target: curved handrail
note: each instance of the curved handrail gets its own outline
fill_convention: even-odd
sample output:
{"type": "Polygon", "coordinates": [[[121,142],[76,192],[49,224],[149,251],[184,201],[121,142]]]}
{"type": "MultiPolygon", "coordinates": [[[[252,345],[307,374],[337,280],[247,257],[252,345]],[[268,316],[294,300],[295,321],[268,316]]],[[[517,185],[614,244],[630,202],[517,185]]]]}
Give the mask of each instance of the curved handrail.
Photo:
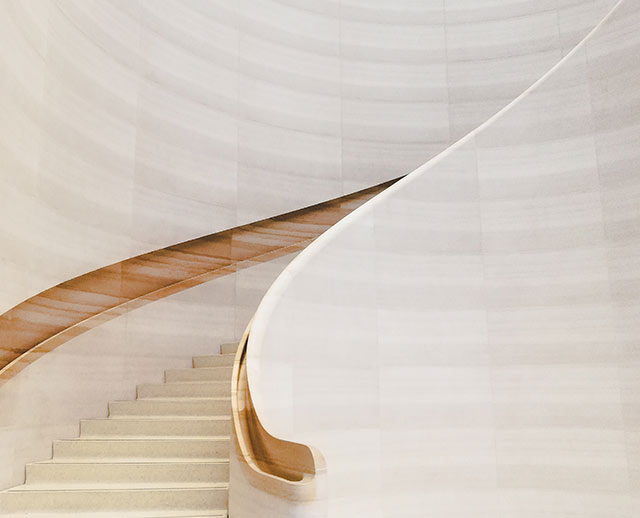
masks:
{"type": "Polygon", "coordinates": [[[265,430],[258,417],[252,400],[247,378],[246,359],[248,341],[252,320],[247,327],[239,344],[234,363],[231,392],[233,433],[236,447],[237,457],[250,484],[274,495],[294,501],[310,501],[316,499],[317,487],[317,476],[326,470],[325,460],[320,451],[313,447],[276,438],[265,430]]]}
{"type": "Polygon", "coordinates": [[[302,250],[317,237],[350,212],[397,181],[394,179],[360,191],[288,213],[209,235],[128,259],[79,276],[31,297],[0,316],[0,385],[10,379],[35,360],[71,339],[111,319],[145,304],[247,267],[302,250]]]}

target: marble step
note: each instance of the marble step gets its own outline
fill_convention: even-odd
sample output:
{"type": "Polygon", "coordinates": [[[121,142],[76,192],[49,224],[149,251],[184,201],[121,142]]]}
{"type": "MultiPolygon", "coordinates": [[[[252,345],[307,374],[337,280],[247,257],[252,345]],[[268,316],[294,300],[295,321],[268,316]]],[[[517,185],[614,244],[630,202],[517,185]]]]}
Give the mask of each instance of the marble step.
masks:
{"type": "Polygon", "coordinates": [[[200,356],[193,357],[192,362],[194,368],[219,367],[229,366],[233,366],[235,358],[235,354],[221,354],[217,355],[200,356]]]}
{"type": "Polygon", "coordinates": [[[161,398],[141,399],[130,401],[113,401],[109,403],[109,417],[116,418],[123,416],[201,416],[230,415],[231,411],[231,397],[211,397],[209,398],[161,398]]]}
{"type": "Polygon", "coordinates": [[[83,420],[80,423],[80,438],[117,438],[154,437],[183,437],[214,436],[229,435],[231,431],[231,416],[201,416],[197,417],[181,416],[179,417],[131,417],[107,418],[83,420]]]}
{"type": "Polygon", "coordinates": [[[191,382],[177,382],[161,384],[145,384],[137,386],[137,394],[138,398],[170,397],[206,397],[229,396],[231,391],[231,385],[230,381],[193,381],[191,382]]]}
{"type": "Polygon", "coordinates": [[[217,367],[178,369],[172,369],[165,371],[165,382],[169,383],[176,382],[209,381],[223,381],[230,382],[232,374],[233,367],[226,366],[224,367],[217,367]]]}
{"type": "MultiPolygon", "coordinates": [[[[167,510],[145,511],[118,511],[117,518],[228,518],[226,510],[196,510],[174,511],[167,510]]],[[[115,518],[113,512],[107,512],[93,511],[83,512],[73,511],[73,518],[115,518]]],[[[45,512],[39,511],[29,514],[35,518],[70,518],[68,513],[45,512]]],[[[25,513],[1,513],[2,518],[25,518],[25,513]]]]}
{"type": "Polygon", "coordinates": [[[58,512],[87,512],[93,510],[117,512],[121,511],[152,510],[174,509],[193,512],[215,510],[221,512],[226,509],[228,483],[210,484],[200,486],[177,488],[164,487],[131,489],[102,487],[96,488],[72,488],[60,486],[57,490],[49,487],[38,489],[38,486],[21,486],[0,493],[0,513],[37,513],[54,509],[58,512]]]}
{"type": "Polygon", "coordinates": [[[229,480],[229,464],[228,459],[221,458],[214,461],[200,462],[163,462],[99,463],[92,464],[84,463],[45,461],[26,465],[26,485],[36,484],[41,486],[47,484],[57,484],[90,485],[98,483],[111,484],[128,484],[132,486],[141,481],[153,484],[173,485],[177,483],[200,484],[206,484],[210,482],[225,482],[229,480]]]}
{"type": "Polygon", "coordinates": [[[195,459],[203,460],[228,457],[230,441],[228,436],[202,438],[162,438],[126,439],[81,439],[56,440],[53,444],[53,460],[57,462],[67,459],[75,459],[79,462],[125,462],[162,460],[195,459]]]}
{"type": "MultiPolygon", "coordinates": [[[[164,509],[163,510],[139,511],[119,511],[116,517],[113,512],[89,511],[85,512],[73,511],[73,518],[213,518],[228,518],[226,510],[185,510],[179,511],[164,509]]],[[[39,511],[36,513],[32,513],[26,516],[32,516],[35,518],[69,518],[69,513],[45,512],[39,511]]],[[[25,518],[24,513],[1,513],[2,518],[25,518]]]]}
{"type": "Polygon", "coordinates": [[[220,347],[220,353],[223,354],[231,354],[235,355],[237,351],[239,344],[235,342],[233,343],[229,343],[221,344],[220,347]]]}

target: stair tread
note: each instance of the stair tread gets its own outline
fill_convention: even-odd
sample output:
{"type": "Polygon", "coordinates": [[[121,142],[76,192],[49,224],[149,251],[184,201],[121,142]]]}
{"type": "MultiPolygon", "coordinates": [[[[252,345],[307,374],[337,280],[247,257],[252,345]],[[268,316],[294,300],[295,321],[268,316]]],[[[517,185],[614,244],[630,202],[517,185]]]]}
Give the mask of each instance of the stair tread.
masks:
{"type": "Polygon", "coordinates": [[[137,457],[130,456],[122,457],[109,456],[109,457],[102,456],[98,457],[88,456],[80,457],[58,457],[58,462],[62,463],[68,460],[76,464],[101,464],[105,463],[114,464],[129,464],[146,463],[153,464],[181,462],[196,463],[206,463],[214,461],[219,457],[137,457]]]}
{"type": "MultiPolygon", "coordinates": [[[[229,463],[229,457],[221,457],[219,458],[187,459],[181,458],[174,460],[168,460],[165,458],[159,458],[159,460],[155,461],[147,459],[128,462],[114,462],[112,458],[108,458],[103,462],[98,463],[101,465],[117,465],[119,466],[128,464],[135,465],[172,465],[211,464],[220,464],[229,463]]],[[[51,459],[29,463],[27,465],[40,464],[63,465],[83,465],[87,463],[76,459],[64,459],[51,459]]]]}
{"type": "Polygon", "coordinates": [[[101,422],[117,421],[130,422],[130,421],[169,422],[175,422],[184,421],[188,422],[209,421],[230,421],[230,416],[220,414],[216,415],[206,414],[208,415],[189,416],[166,414],[152,415],[131,415],[123,414],[121,415],[113,415],[101,422]]]}
{"type": "Polygon", "coordinates": [[[79,437],[68,439],[60,439],[54,441],[56,442],[138,442],[142,441],[147,442],[160,441],[191,441],[195,440],[202,441],[215,441],[230,440],[230,435],[218,435],[216,436],[170,436],[166,437],[150,436],[135,437],[127,436],[121,438],[116,436],[112,437],[79,437]]]}
{"type": "MultiPolygon", "coordinates": [[[[227,513],[226,509],[218,509],[220,510],[201,511],[190,510],[174,511],[165,510],[161,511],[118,511],[117,518],[227,518],[227,513]]],[[[114,512],[94,512],[88,511],[86,512],[73,512],[73,518],[114,518],[114,512]]],[[[69,518],[69,513],[45,513],[39,512],[28,514],[39,518],[69,518]]],[[[14,513],[0,515],[4,518],[24,518],[24,513],[15,514],[14,513]]]]}
{"type": "Polygon", "coordinates": [[[161,483],[133,483],[83,484],[72,484],[68,482],[64,484],[45,484],[41,483],[27,484],[9,489],[4,491],[9,493],[24,492],[38,492],[42,491],[53,492],[105,492],[154,491],[177,490],[185,490],[198,489],[202,490],[211,489],[228,489],[229,482],[208,482],[205,484],[200,482],[192,483],[185,482],[161,483]]]}
{"type": "Polygon", "coordinates": [[[139,385],[151,385],[155,386],[174,385],[198,385],[217,384],[221,384],[226,385],[230,382],[226,380],[194,380],[192,381],[173,381],[161,383],[144,383],[139,385]]]}
{"type": "Polygon", "coordinates": [[[139,416],[135,415],[128,415],[108,417],[96,417],[92,419],[81,419],[81,421],[112,421],[116,419],[120,421],[172,421],[229,421],[232,417],[226,414],[224,415],[143,415],[139,416]]]}
{"type": "Polygon", "coordinates": [[[222,436],[194,435],[186,435],[182,434],[178,435],[139,435],[93,435],[75,438],[73,439],[64,439],[59,441],[67,441],[80,440],[84,441],[89,440],[115,441],[122,440],[171,440],[175,439],[188,440],[228,440],[228,437],[222,436]]]}
{"type": "Polygon", "coordinates": [[[194,356],[193,359],[206,359],[224,357],[226,358],[235,357],[235,353],[217,353],[219,354],[204,355],[194,356]]]}
{"type": "Polygon", "coordinates": [[[171,369],[165,370],[165,382],[170,383],[181,381],[225,381],[230,382],[233,370],[233,366],[219,366],[217,367],[205,367],[191,368],[171,369]]]}
{"type": "Polygon", "coordinates": [[[168,369],[166,370],[173,371],[191,371],[195,370],[199,371],[206,370],[218,370],[220,369],[233,370],[233,365],[220,365],[220,366],[194,367],[183,367],[168,369]]]}
{"type": "Polygon", "coordinates": [[[239,346],[239,342],[227,342],[229,343],[224,343],[219,345],[219,350],[221,354],[231,354],[235,355],[239,346]]]}
{"type": "Polygon", "coordinates": [[[162,396],[160,397],[141,398],[135,399],[117,399],[111,402],[114,403],[119,403],[125,401],[129,403],[136,401],[178,401],[182,402],[186,400],[187,401],[231,401],[231,396],[176,396],[172,397],[162,396]]]}

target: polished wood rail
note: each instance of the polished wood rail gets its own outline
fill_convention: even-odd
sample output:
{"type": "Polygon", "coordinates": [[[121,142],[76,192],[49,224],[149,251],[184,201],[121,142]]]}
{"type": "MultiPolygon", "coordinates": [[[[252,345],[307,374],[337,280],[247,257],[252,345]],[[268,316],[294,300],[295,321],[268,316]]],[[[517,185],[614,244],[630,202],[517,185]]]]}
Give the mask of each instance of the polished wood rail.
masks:
{"type": "Polygon", "coordinates": [[[246,361],[247,353],[247,345],[251,327],[251,322],[245,331],[237,351],[233,369],[231,394],[232,402],[232,421],[236,455],[245,478],[250,484],[271,495],[291,501],[314,501],[317,497],[319,477],[323,476],[326,470],[324,458],[317,448],[301,444],[278,439],[267,432],[262,425],[254,407],[248,382],[246,361]]]}
{"type": "Polygon", "coordinates": [[[322,233],[353,210],[397,181],[392,180],[359,192],[278,216],[195,239],[128,259],[82,275],[44,291],[24,301],[0,316],[0,383],[9,379],[42,355],[74,337],[101,323],[147,303],[250,266],[301,250],[322,233]]]}

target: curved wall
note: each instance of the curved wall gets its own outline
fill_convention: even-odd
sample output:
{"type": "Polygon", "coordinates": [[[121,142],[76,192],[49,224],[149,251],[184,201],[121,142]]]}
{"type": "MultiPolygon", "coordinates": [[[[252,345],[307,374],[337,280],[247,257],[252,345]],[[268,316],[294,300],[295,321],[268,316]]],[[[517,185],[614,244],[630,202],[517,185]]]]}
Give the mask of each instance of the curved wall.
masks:
{"type": "Polygon", "coordinates": [[[99,1],[61,0],[38,1],[0,0],[0,188],[3,194],[0,209],[0,314],[35,293],[96,268],[152,250],[326,200],[407,173],[495,112],[559,59],[597,19],[612,0],[486,0],[316,1],[298,0],[189,1],[165,0],[99,1]]]}
{"type": "Polygon", "coordinates": [[[606,20],[553,71],[485,125],[344,219],[298,256],[275,282],[257,311],[249,344],[249,380],[256,409],[266,429],[279,438],[316,446],[326,458],[328,478],[328,516],[421,516],[544,517],[566,516],[631,518],[640,514],[640,421],[638,336],[640,317],[640,0],[623,0],[606,20]]]}

